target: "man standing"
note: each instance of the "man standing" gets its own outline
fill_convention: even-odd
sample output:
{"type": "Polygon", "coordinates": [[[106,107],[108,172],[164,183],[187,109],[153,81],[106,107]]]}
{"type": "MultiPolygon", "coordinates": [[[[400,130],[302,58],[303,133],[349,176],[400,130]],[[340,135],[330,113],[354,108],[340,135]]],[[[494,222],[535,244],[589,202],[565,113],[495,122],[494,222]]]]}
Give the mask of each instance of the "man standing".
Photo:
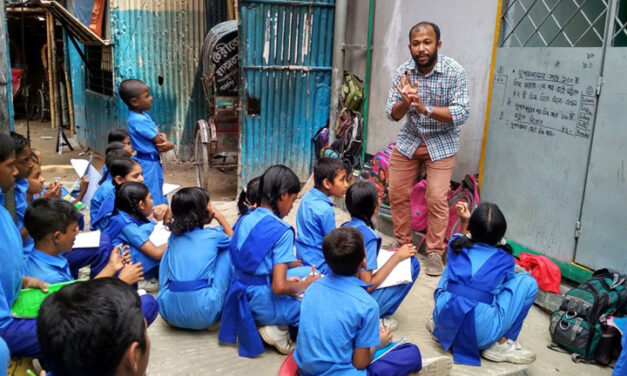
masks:
{"type": "Polygon", "coordinates": [[[469,99],[466,74],[461,65],[451,58],[438,53],[441,46],[440,31],[437,25],[429,22],[421,22],[412,27],[409,34],[411,58],[396,69],[392,88],[389,93],[386,111],[389,119],[394,121],[405,120],[397,139],[397,144],[391,155],[389,191],[395,238],[400,245],[410,243],[412,239],[410,203],[410,195],[422,165],[426,163],[427,183],[426,199],[428,207],[428,225],[426,244],[428,255],[426,273],[432,276],[440,276],[443,270],[442,255],[444,251],[444,240],[448,222],[449,209],[447,201],[451,177],[459,145],[460,126],[469,117],[469,99]]]}

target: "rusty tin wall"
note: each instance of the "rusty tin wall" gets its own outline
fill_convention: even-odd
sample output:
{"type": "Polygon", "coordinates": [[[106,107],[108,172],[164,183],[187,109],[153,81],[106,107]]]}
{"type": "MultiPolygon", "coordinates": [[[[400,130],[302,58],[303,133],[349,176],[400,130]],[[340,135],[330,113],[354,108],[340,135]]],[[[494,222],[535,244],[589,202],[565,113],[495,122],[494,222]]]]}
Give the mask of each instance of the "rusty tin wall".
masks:
{"type": "Polygon", "coordinates": [[[101,152],[106,145],[106,135],[112,127],[125,127],[128,110],[117,94],[117,89],[123,80],[133,78],[141,79],[148,84],[154,99],[150,114],[162,131],[166,132],[176,145],[175,152],[178,159],[187,160],[191,154],[190,148],[195,122],[206,116],[205,102],[200,81],[200,53],[205,34],[213,24],[226,18],[225,2],[220,0],[111,0],[109,16],[111,34],[109,38],[113,41],[114,97],[108,97],[84,89],[84,65],[73,47],[72,68],[74,86],[85,93],[83,98],[76,101],[75,108],[84,112],[76,116],[79,139],[101,152]]]}
{"type": "Polygon", "coordinates": [[[334,0],[300,1],[265,0],[242,0],[240,4],[241,19],[242,97],[242,122],[239,184],[243,185],[251,178],[260,174],[268,167],[274,164],[283,164],[291,167],[303,182],[309,176],[314,155],[311,139],[317,130],[327,123],[329,111],[334,15],[334,0]]]}

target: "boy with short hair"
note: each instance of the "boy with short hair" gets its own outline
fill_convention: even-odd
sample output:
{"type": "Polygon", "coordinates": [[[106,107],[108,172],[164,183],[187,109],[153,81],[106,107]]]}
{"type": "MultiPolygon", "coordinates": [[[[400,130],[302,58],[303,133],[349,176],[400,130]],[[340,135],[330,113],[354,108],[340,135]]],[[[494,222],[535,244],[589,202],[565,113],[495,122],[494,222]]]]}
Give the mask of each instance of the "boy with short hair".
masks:
{"type": "Polygon", "coordinates": [[[76,376],[80,375],[109,376],[144,375],[149,361],[150,346],[140,300],[133,288],[115,278],[102,278],[100,279],[68,285],[45,299],[41,306],[37,320],[37,333],[47,369],[53,375],[76,376]]]}
{"type": "Polygon", "coordinates": [[[27,139],[22,135],[11,131],[11,137],[14,143],[15,157],[15,167],[17,168],[18,172],[15,178],[15,199],[17,226],[24,242],[28,239],[28,234],[23,225],[24,214],[28,205],[26,198],[26,194],[28,189],[28,177],[30,174],[33,167],[32,152],[27,139]]]}
{"type": "Polygon", "coordinates": [[[322,248],[324,256],[331,273],[313,283],[305,292],[302,302],[297,346],[294,355],[301,376],[317,375],[405,375],[423,370],[420,374],[439,375],[447,374],[452,366],[452,360],[448,357],[441,357],[425,360],[424,365],[418,347],[410,343],[400,344],[371,364],[376,347],[386,347],[393,337],[388,329],[380,325],[378,304],[367,291],[367,285],[359,279],[359,271],[366,266],[366,257],[362,233],[351,227],[341,227],[328,234],[324,239],[322,248]]]}
{"type": "MultiPolygon", "coordinates": [[[[26,211],[25,224],[35,242],[34,248],[25,263],[24,272],[45,282],[53,284],[74,281],[67,259],[60,254],[72,251],[72,247],[78,232],[78,222],[79,214],[72,204],[64,200],[56,198],[43,198],[33,201],[26,211]]],[[[143,269],[141,263],[126,265],[130,263],[130,256],[127,251],[122,256],[119,245],[112,250],[107,264],[94,278],[112,277],[119,273],[119,278],[129,284],[134,284],[143,279],[143,269]]],[[[147,320],[151,323],[156,318],[158,307],[155,299],[150,295],[143,295],[141,299],[147,320]]]]}
{"type": "Polygon", "coordinates": [[[306,265],[314,265],[321,273],[326,274],[330,272],[322,253],[322,241],[325,236],[336,228],[333,206],[334,204],[330,197],[343,197],[348,187],[346,167],[338,159],[321,158],[314,167],[314,187],[308,193],[303,196],[298,209],[296,221],[297,234],[295,243],[298,257],[306,265]]]}
{"type": "Polygon", "coordinates": [[[24,262],[21,236],[12,217],[4,207],[5,195],[15,185],[15,177],[18,173],[15,164],[15,158],[14,143],[10,136],[0,132],[0,229],[0,242],[2,250],[0,256],[0,335],[7,344],[13,356],[30,357],[35,357],[40,355],[39,347],[36,336],[36,324],[34,319],[17,319],[12,317],[10,310],[21,289],[26,288],[39,288],[47,292],[46,284],[34,278],[28,277],[22,274],[24,262]]]}
{"type": "Polygon", "coordinates": [[[160,160],[160,152],[165,152],[174,148],[174,144],[168,140],[166,135],[159,132],[156,124],[146,112],[151,109],[153,100],[148,87],[144,82],[134,79],[122,81],[119,90],[120,97],[129,108],[127,123],[131,144],[136,153],[135,157],[142,166],[145,185],[149,188],[155,205],[167,203],[167,198],[163,195],[162,188],[164,180],[163,175],[163,169],[160,160]]]}

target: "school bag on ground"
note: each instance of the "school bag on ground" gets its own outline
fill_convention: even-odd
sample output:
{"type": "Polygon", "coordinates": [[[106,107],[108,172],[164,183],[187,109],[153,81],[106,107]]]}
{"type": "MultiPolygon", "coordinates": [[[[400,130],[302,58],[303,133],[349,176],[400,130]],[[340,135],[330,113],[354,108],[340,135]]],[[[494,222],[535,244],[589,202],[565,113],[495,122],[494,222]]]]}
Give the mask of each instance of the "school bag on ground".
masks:
{"type": "Polygon", "coordinates": [[[346,108],[354,112],[361,113],[365,94],[363,81],[355,75],[349,72],[345,72],[343,82],[341,88],[341,100],[344,108],[346,108]]]}
{"type": "Polygon", "coordinates": [[[608,316],[624,316],[627,299],[627,289],[626,276],[610,269],[599,269],[590,278],[566,294],[559,308],[551,314],[549,331],[553,342],[549,347],[553,349],[561,348],[573,354],[573,361],[592,362],[602,335],[602,328],[608,316]]]}

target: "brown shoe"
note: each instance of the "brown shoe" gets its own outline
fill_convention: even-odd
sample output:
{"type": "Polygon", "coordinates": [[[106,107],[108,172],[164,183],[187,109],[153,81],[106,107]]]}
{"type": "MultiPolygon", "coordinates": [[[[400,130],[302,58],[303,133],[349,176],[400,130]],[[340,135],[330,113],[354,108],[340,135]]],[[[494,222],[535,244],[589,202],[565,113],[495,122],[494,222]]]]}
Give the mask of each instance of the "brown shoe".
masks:
{"type": "Polygon", "coordinates": [[[426,264],[426,269],[425,271],[427,275],[432,276],[439,276],[442,274],[444,266],[440,255],[434,252],[430,252],[428,256],[426,264]]]}

